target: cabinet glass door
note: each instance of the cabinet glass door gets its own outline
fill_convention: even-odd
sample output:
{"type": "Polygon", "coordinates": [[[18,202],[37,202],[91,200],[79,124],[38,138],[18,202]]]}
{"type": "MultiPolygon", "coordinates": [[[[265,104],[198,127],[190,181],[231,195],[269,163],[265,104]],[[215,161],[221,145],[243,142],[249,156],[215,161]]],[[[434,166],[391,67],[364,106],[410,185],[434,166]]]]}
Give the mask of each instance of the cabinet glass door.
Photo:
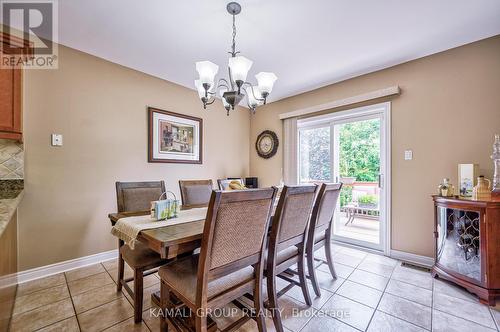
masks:
{"type": "Polygon", "coordinates": [[[437,226],[438,235],[436,260],[441,266],[481,282],[481,267],[480,244],[480,213],[475,211],[468,211],[441,207],[437,207],[437,226]]]}

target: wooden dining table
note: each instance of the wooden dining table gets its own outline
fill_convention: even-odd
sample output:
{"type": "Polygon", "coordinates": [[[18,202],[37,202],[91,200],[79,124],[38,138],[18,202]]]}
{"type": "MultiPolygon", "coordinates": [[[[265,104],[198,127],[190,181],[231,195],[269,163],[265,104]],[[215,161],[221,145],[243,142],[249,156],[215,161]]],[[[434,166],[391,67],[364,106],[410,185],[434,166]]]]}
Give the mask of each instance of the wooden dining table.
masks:
{"type": "MultiPolygon", "coordinates": [[[[200,247],[204,228],[205,218],[199,220],[178,224],[168,225],[168,221],[159,221],[160,223],[164,222],[165,226],[152,229],[142,230],[138,235],[137,239],[148,246],[152,250],[158,253],[163,259],[172,259],[182,254],[188,253],[200,247]]],[[[133,212],[113,213],[108,215],[113,227],[119,219],[135,216],[145,215],[149,215],[150,211],[140,211],[138,212],[133,212]]]]}
{"type": "MultiPolygon", "coordinates": [[[[201,246],[201,241],[204,227],[205,219],[178,224],[168,225],[168,221],[158,221],[166,223],[164,227],[144,230],[139,233],[137,239],[148,246],[152,250],[158,253],[163,259],[173,259],[183,254],[189,254],[201,246]]],[[[139,211],[137,212],[131,212],[113,213],[108,215],[111,225],[114,226],[118,220],[129,217],[145,215],[149,215],[151,211],[139,211]]],[[[160,289],[151,293],[151,299],[156,305],[160,306],[160,289]]],[[[123,245],[123,241],[119,239],[119,246],[123,245]]],[[[215,324],[211,320],[210,325],[215,324]]]]}
{"type": "MultiPolygon", "coordinates": [[[[180,255],[191,252],[195,249],[201,247],[201,241],[203,233],[205,218],[200,220],[178,224],[168,225],[168,221],[159,221],[165,222],[165,226],[141,231],[138,236],[137,239],[148,246],[152,250],[160,254],[163,259],[173,259],[180,255]]],[[[119,219],[134,216],[149,215],[151,211],[140,211],[136,212],[132,212],[112,213],[108,215],[113,227],[119,219]]],[[[271,221],[278,203],[278,196],[274,202],[271,221]]],[[[181,210],[183,209],[181,205],[181,210]]]]}

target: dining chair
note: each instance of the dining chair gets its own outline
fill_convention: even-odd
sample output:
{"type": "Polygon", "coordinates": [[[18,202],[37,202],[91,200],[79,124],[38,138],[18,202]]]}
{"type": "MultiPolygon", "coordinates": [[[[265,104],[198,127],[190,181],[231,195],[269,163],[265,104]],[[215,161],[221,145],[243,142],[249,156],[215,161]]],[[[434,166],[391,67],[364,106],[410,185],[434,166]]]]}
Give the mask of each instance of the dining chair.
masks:
{"type": "Polygon", "coordinates": [[[220,190],[231,190],[229,187],[230,183],[233,181],[237,181],[241,186],[245,186],[245,182],[243,178],[234,178],[230,179],[219,179],[217,180],[218,186],[220,190]]]}
{"type": "Polygon", "coordinates": [[[213,188],[212,180],[180,180],[179,183],[180,190],[183,209],[202,207],[207,207],[209,202],[213,188]]]}
{"type": "Polygon", "coordinates": [[[317,185],[299,185],[297,186],[284,186],[281,192],[277,208],[272,221],[267,260],[267,264],[265,272],[267,283],[269,302],[269,307],[271,310],[275,327],[277,331],[283,331],[281,319],[281,314],[278,305],[278,298],[296,285],[301,287],[306,304],[310,306],[312,303],[307,284],[307,279],[305,269],[305,252],[311,212],[316,194],[317,185]],[[276,280],[277,276],[291,283],[277,294],[276,290],[276,280]],[[298,267],[299,282],[291,278],[289,273],[284,273],[296,263],[298,267]]]}
{"type": "MultiPolygon", "coordinates": [[[[123,287],[133,299],[134,303],[134,319],[135,323],[139,323],[142,319],[143,295],[143,278],[146,276],[156,272],[158,267],[166,263],[168,260],[161,259],[160,255],[137,240],[133,250],[128,245],[124,245],[124,241],[119,239],[118,272],[117,291],[121,291],[123,287]],[[131,278],[124,278],[124,261],[133,271],[135,275],[131,278]],[[134,280],[134,291],[129,287],[127,283],[134,280]]],[[[153,182],[116,182],[117,202],[118,212],[138,212],[142,211],[146,214],[150,209],[150,202],[157,200],[165,191],[165,185],[164,181],[155,181],[153,182]]]]}
{"type": "MultiPolygon", "coordinates": [[[[200,254],[194,255],[176,260],[160,268],[159,273],[161,280],[161,307],[165,313],[166,318],[161,319],[161,331],[167,331],[168,326],[176,327],[181,326],[181,318],[169,315],[172,308],[181,308],[172,299],[181,300],[183,308],[189,308],[194,315],[194,328],[196,332],[207,331],[207,316],[209,310],[222,307],[248,293],[252,293],[255,299],[254,306],[257,313],[264,313],[262,291],[263,273],[266,243],[272,204],[276,193],[274,188],[222,192],[218,190],[212,192],[202,238],[200,254]]],[[[260,332],[265,331],[264,315],[258,314],[255,318],[260,332]]],[[[250,318],[246,316],[230,325],[227,330],[236,329],[250,318]]]]}
{"type": "Polygon", "coordinates": [[[334,212],[336,208],[342,186],[342,183],[321,183],[312,212],[307,244],[306,248],[307,262],[309,277],[312,283],[314,291],[317,296],[321,296],[320,289],[315,270],[315,260],[324,263],[324,261],[318,258],[314,258],[315,251],[323,247],[325,248],[326,262],[329,268],[331,274],[333,278],[337,278],[332,257],[331,241],[334,212]]]}

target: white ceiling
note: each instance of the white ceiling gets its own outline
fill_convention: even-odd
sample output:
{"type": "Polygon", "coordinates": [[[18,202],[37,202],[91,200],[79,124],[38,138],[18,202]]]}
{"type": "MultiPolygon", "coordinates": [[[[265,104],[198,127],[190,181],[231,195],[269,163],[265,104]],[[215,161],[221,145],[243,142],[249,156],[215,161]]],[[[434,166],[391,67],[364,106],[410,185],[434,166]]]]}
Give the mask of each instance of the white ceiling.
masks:
{"type": "MultiPolygon", "coordinates": [[[[384,68],[495,35],[500,34],[500,0],[494,0],[246,0],[241,0],[242,12],[237,18],[237,48],[247,57],[254,61],[248,80],[256,82],[254,75],[261,71],[274,71],[278,77],[270,100],[276,100],[362,74],[384,68]]],[[[226,11],[227,0],[185,0],[179,1],[157,0],[59,0],[59,40],[63,44],[108,60],[194,89],[195,61],[209,60],[219,65],[219,77],[228,75],[226,69],[231,37],[231,17],[226,11]]]]}

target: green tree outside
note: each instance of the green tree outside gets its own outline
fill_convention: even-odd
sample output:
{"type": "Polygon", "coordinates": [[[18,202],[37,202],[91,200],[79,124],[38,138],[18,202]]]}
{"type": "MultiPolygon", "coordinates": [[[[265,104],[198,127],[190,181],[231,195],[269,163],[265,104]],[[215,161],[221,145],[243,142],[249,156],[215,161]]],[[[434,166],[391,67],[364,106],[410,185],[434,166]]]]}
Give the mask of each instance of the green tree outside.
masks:
{"type": "Polygon", "coordinates": [[[341,125],[339,132],[340,154],[339,164],[341,177],[355,177],[356,181],[375,182],[378,180],[378,176],[380,169],[380,123],[379,119],[360,121],[341,125]]]}
{"type": "MultiPolygon", "coordinates": [[[[339,125],[339,169],[341,177],[354,177],[356,181],[371,182],[377,182],[380,166],[380,119],[372,119],[339,125]]],[[[325,127],[301,130],[299,139],[301,167],[300,168],[300,176],[301,182],[318,181],[332,181],[330,146],[331,141],[330,126],[325,127]]],[[[347,185],[343,187],[340,199],[341,206],[343,206],[352,200],[352,187],[347,185]]]]}

